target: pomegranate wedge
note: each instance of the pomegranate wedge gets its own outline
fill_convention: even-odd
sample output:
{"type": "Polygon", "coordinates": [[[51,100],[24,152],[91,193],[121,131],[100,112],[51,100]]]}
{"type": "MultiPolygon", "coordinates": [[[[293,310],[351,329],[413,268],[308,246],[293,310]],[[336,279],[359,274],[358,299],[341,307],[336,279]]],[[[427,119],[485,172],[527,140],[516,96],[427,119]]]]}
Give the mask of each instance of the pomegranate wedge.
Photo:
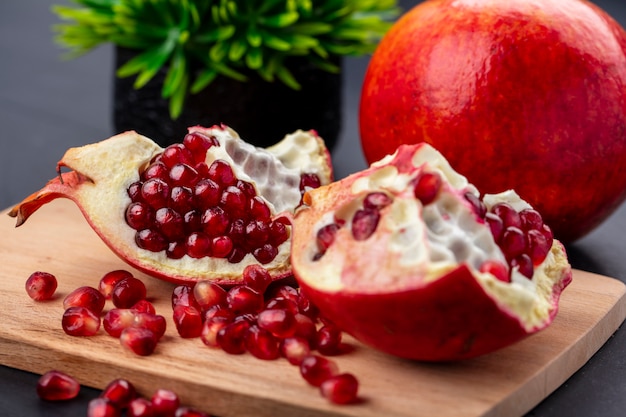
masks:
{"type": "Polygon", "coordinates": [[[549,325],[557,313],[560,292],[571,282],[571,270],[563,245],[553,237],[549,227],[543,223],[540,215],[512,191],[481,197],[476,188],[454,170],[438,151],[426,144],[401,146],[396,153],[374,164],[368,169],[331,184],[307,192],[304,197],[305,206],[295,214],[292,254],[292,266],[303,293],[319,308],[322,315],[364,343],[397,356],[428,361],[448,361],[478,356],[509,345],[549,325]]]}
{"type": "Polygon", "coordinates": [[[191,127],[182,142],[163,149],[149,139],[133,131],[123,133],[100,142],[68,150],[57,166],[58,175],[41,190],[33,194],[12,209],[9,214],[17,218],[17,226],[23,224],[39,207],[59,197],[69,198],[77,204],[91,226],[105,243],[121,258],[136,268],[156,277],[175,282],[194,282],[200,280],[210,280],[226,285],[240,282],[244,268],[252,264],[262,264],[274,280],[291,274],[290,258],[291,230],[290,215],[301,203],[303,191],[332,181],[332,170],[329,153],[322,140],[314,132],[297,131],[270,148],[257,148],[245,142],[231,129],[225,126],[191,127]],[[68,172],[61,173],[61,168],[69,168],[68,172]]]}

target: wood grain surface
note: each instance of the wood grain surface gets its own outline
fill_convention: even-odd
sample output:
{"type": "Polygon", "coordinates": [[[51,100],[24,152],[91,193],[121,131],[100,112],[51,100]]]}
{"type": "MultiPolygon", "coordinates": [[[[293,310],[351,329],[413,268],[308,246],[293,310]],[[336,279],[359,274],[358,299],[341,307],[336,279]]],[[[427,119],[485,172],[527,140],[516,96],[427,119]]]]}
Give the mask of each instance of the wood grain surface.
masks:
{"type": "Polygon", "coordinates": [[[157,387],[167,387],[179,393],[185,403],[222,417],[239,416],[514,416],[526,413],[558,387],[597,351],[626,318],[625,285],[618,280],[577,270],[572,283],[562,295],[559,315],[549,328],[513,346],[480,358],[452,364],[429,364],[403,360],[377,352],[346,337],[352,352],[334,358],[342,371],[354,373],[360,381],[360,403],[347,406],[332,406],[299,376],[298,369],[284,360],[262,361],[247,354],[235,356],[204,346],[199,339],[180,339],[171,321],[170,293],[174,286],[132,271],[147,284],[149,296],[160,313],[168,318],[168,330],[152,356],[140,357],[124,351],[116,340],[101,330],[97,337],[81,338],[67,336],[61,328],[62,298],[79,285],[96,286],[102,275],[111,270],[129,267],[110,252],[89,227],[77,208],[70,201],[58,200],[44,207],[19,229],[4,211],[0,216],[0,364],[37,373],[60,369],[73,375],[84,385],[101,388],[114,378],[123,377],[132,381],[144,395],[150,395],[157,387]],[[55,300],[34,303],[24,292],[24,282],[37,269],[57,275],[59,286],[55,300]]]}

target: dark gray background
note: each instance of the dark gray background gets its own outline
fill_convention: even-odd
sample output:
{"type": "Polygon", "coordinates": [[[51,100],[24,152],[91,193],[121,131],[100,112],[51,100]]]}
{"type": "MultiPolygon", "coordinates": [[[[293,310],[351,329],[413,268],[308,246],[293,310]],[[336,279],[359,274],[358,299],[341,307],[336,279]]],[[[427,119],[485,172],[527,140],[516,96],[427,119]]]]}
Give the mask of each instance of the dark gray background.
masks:
{"type": "MultiPolygon", "coordinates": [[[[49,10],[51,4],[63,1],[39,0],[2,0],[0,4],[0,208],[7,207],[43,185],[45,181],[55,175],[55,165],[67,148],[101,140],[113,134],[110,115],[112,88],[112,48],[103,47],[80,59],[68,62],[60,60],[61,50],[53,44],[50,26],[57,21],[49,10]]],[[[559,389],[528,415],[534,416],[592,416],[623,417],[626,413],[626,332],[621,328],[588,363],[559,389]]],[[[574,267],[610,276],[626,281],[626,208],[622,208],[593,233],[567,248],[574,267]]],[[[49,404],[38,401],[34,389],[38,376],[0,366],[0,416],[85,416],[86,401],[98,394],[93,390],[83,390],[79,401],[63,404],[49,404]]],[[[333,157],[337,176],[341,177],[365,167],[358,140],[357,113],[361,82],[368,58],[347,59],[345,70],[343,131],[333,157]]],[[[596,0],[598,4],[622,24],[626,26],[626,5],[623,0],[596,0]]],[[[405,0],[400,3],[407,9],[418,2],[405,0]]]]}

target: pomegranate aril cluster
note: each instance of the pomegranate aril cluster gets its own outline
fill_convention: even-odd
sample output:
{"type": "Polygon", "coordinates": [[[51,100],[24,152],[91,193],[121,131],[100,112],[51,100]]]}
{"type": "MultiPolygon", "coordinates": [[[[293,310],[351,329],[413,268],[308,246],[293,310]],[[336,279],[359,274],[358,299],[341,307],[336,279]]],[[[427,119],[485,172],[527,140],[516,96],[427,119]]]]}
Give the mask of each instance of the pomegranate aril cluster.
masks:
{"type": "MultiPolygon", "coordinates": [[[[211,257],[228,259],[230,263],[238,263],[248,254],[252,254],[259,263],[267,264],[277,256],[279,246],[289,238],[288,220],[280,218],[273,219],[269,207],[252,183],[238,178],[229,163],[221,159],[216,159],[207,166],[206,158],[207,150],[214,146],[221,146],[217,139],[194,132],[186,135],[182,144],[171,145],[155,158],[141,175],[141,180],[129,186],[128,193],[132,201],[126,211],[126,223],[136,231],[135,242],[141,248],[155,252],[164,251],[169,258],[177,259],[186,255],[195,258],[211,257]]],[[[303,193],[308,187],[320,185],[308,174],[304,174],[300,187],[303,193]]]]}
{"type": "MultiPolygon", "coordinates": [[[[553,244],[553,234],[548,225],[544,224],[540,213],[533,209],[528,208],[518,211],[508,203],[497,203],[488,209],[481,200],[471,194],[467,194],[466,198],[473,206],[478,216],[483,219],[489,226],[494,239],[504,254],[508,264],[508,270],[512,271],[515,267],[523,275],[529,279],[533,277],[535,267],[541,264],[547,256],[553,244]]],[[[501,266],[489,264],[480,269],[491,271],[498,278],[509,283],[511,279],[510,272],[505,273],[501,266]]]]}
{"type": "MultiPolygon", "coordinates": [[[[381,217],[381,211],[392,203],[392,197],[383,192],[371,192],[364,197],[360,208],[356,210],[350,221],[349,225],[352,237],[358,241],[367,240],[375,232],[381,217]]],[[[317,247],[318,251],[315,255],[315,260],[320,259],[334,242],[337,232],[347,224],[346,220],[335,218],[334,221],[323,226],[317,231],[316,238],[317,247]]]]}
{"type": "MultiPolygon", "coordinates": [[[[267,271],[257,264],[245,267],[243,274],[243,284],[232,287],[226,290],[217,284],[202,280],[192,287],[183,285],[177,287],[172,294],[173,319],[180,336],[186,338],[199,337],[205,345],[236,355],[248,353],[262,360],[273,360],[284,357],[292,364],[300,367],[304,379],[318,388],[324,380],[338,376],[337,366],[334,361],[314,353],[316,349],[321,355],[336,355],[341,353],[341,332],[332,323],[320,324],[318,312],[305,296],[292,286],[286,285],[269,286],[271,279],[267,271]],[[313,370],[309,370],[309,362],[324,361],[328,368],[324,373],[315,366],[313,370]],[[319,374],[313,383],[309,376],[313,371],[319,374]]],[[[328,383],[322,392],[331,401],[339,403],[355,401],[358,384],[354,385],[353,396],[350,400],[334,398],[335,390],[330,388],[328,383]]]]}

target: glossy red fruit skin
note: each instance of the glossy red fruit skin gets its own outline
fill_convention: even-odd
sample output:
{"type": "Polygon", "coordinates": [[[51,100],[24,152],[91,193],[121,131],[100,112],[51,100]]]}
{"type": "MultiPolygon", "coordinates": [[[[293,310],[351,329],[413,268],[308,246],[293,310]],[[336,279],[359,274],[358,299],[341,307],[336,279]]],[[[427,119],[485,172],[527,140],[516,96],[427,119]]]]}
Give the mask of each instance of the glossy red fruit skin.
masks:
{"type": "Polygon", "coordinates": [[[371,163],[394,151],[402,143],[429,142],[449,160],[452,166],[486,194],[512,188],[540,212],[559,240],[566,243],[584,236],[610,215],[626,198],[626,132],[623,128],[626,118],[626,32],[608,15],[590,2],[575,0],[503,0],[497,1],[446,0],[423,2],[406,13],[390,30],[379,45],[369,64],[363,85],[359,114],[362,147],[367,161],[371,163]]]}
{"type": "Polygon", "coordinates": [[[56,277],[52,274],[46,272],[36,271],[30,275],[25,284],[26,291],[30,298],[36,301],[42,301],[51,299],[56,291],[58,283],[56,277]]]}
{"type": "Polygon", "coordinates": [[[37,395],[42,399],[48,401],[61,401],[73,399],[79,394],[80,386],[76,379],[65,373],[57,370],[51,370],[42,375],[39,379],[36,387],[37,395]]]}

